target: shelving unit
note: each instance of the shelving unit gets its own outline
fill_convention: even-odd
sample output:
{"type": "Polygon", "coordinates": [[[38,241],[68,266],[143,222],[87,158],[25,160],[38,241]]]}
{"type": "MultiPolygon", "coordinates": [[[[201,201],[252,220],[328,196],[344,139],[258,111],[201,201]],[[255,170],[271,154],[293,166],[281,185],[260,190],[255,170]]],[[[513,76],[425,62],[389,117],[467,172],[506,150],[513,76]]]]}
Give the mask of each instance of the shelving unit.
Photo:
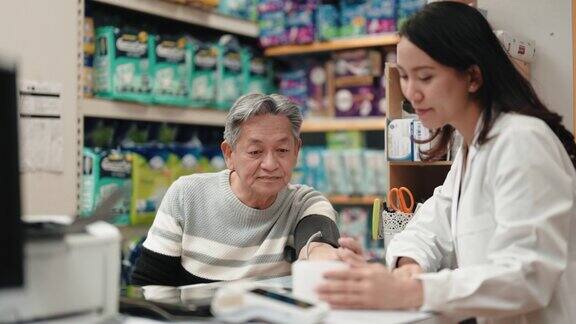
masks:
{"type": "Polygon", "coordinates": [[[327,197],[331,203],[335,205],[361,205],[372,206],[374,200],[379,196],[358,196],[336,195],[332,195],[327,197]]]}
{"type": "Polygon", "coordinates": [[[250,37],[257,37],[259,30],[256,23],[247,21],[232,17],[226,16],[216,13],[202,10],[192,7],[166,1],[152,0],[90,0],[99,3],[107,4],[144,13],[150,14],[204,27],[250,37]]]}
{"type": "Polygon", "coordinates": [[[112,101],[99,99],[82,99],[80,102],[80,107],[82,114],[86,117],[106,118],[117,119],[162,122],[170,122],[184,124],[204,125],[215,126],[224,126],[226,116],[227,112],[213,109],[184,108],[169,106],[147,105],[129,102],[112,101]]]}
{"type": "Polygon", "coordinates": [[[0,28],[19,32],[6,33],[0,40],[0,54],[10,58],[18,58],[20,64],[18,72],[20,80],[43,82],[61,86],[61,95],[59,101],[63,151],[61,164],[63,171],[53,172],[39,170],[22,173],[23,201],[23,214],[53,214],[76,215],[79,209],[80,180],[82,173],[82,157],[84,118],[89,117],[167,122],[214,126],[223,126],[226,112],[208,109],[188,109],[164,106],[146,106],[133,103],[117,102],[82,98],[82,87],[84,14],[86,3],[114,6],[124,9],[131,10],[197,26],[254,38],[258,36],[258,25],[254,23],[161,0],[80,0],[72,1],[50,0],[39,1],[31,0],[0,1],[0,28]],[[58,19],[45,13],[58,12],[58,19]]]}
{"type": "Polygon", "coordinates": [[[347,39],[340,39],[323,42],[317,42],[309,44],[299,45],[287,45],[268,48],[264,51],[265,56],[272,57],[307,54],[325,52],[339,50],[370,47],[387,46],[393,46],[397,44],[400,39],[396,33],[390,33],[373,36],[369,36],[347,39]]]}
{"type": "Polygon", "coordinates": [[[305,119],[301,129],[302,132],[313,132],[344,131],[363,131],[384,130],[386,126],[386,118],[371,117],[367,118],[327,118],[305,119]]]}

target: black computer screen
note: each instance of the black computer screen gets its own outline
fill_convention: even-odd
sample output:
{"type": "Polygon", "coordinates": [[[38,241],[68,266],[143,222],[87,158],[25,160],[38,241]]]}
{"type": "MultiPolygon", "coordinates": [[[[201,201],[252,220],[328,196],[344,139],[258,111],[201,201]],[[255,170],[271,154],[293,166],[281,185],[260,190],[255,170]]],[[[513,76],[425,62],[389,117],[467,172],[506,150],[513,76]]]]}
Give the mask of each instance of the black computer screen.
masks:
{"type": "Polygon", "coordinates": [[[23,287],[23,232],[21,220],[20,201],[20,186],[18,140],[18,120],[16,74],[15,69],[0,62],[0,288],[9,287],[23,287]]]}

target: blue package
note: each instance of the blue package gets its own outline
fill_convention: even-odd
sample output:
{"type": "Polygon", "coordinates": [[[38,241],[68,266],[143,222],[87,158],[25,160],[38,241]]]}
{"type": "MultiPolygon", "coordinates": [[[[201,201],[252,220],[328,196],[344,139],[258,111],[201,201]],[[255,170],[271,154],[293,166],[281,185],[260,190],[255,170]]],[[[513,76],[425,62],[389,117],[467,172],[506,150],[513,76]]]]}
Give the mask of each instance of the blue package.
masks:
{"type": "Polygon", "coordinates": [[[422,7],[426,5],[426,0],[400,0],[397,5],[398,6],[397,11],[397,28],[400,29],[400,27],[406,19],[415,13],[419,11],[422,7]]]}
{"type": "Polygon", "coordinates": [[[366,11],[367,7],[365,2],[350,2],[345,0],[341,0],[340,4],[341,10],[341,15],[340,20],[341,24],[340,31],[340,36],[345,37],[349,37],[358,36],[366,34],[366,11]]]}
{"type": "Polygon", "coordinates": [[[304,44],[313,42],[315,33],[314,30],[314,13],[313,9],[303,8],[298,8],[287,13],[286,22],[286,32],[289,44],[304,44]]]}
{"type": "Polygon", "coordinates": [[[328,40],[333,39],[340,36],[340,13],[338,7],[334,5],[330,4],[323,4],[319,5],[316,11],[316,38],[319,40],[328,40]]]}
{"type": "Polygon", "coordinates": [[[285,27],[286,27],[285,15],[282,9],[277,11],[259,12],[259,42],[261,46],[265,48],[268,47],[281,45],[287,43],[287,39],[285,27]]]}
{"type": "Polygon", "coordinates": [[[397,0],[369,0],[367,4],[368,7],[367,12],[367,34],[375,34],[388,32],[392,32],[396,31],[396,4],[397,0]]]}

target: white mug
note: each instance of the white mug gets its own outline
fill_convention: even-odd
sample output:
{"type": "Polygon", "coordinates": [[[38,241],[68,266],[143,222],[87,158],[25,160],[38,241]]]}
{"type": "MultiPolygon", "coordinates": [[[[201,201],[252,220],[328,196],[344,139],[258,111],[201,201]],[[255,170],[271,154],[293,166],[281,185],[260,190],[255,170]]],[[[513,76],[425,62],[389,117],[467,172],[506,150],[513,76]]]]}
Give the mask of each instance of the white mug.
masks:
{"type": "Polygon", "coordinates": [[[316,290],[317,288],[324,280],[323,276],[325,272],[336,270],[344,270],[350,268],[347,264],[341,261],[329,260],[300,260],[293,263],[292,268],[292,287],[294,296],[303,299],[315,302],[319,300],[316,290]]]}

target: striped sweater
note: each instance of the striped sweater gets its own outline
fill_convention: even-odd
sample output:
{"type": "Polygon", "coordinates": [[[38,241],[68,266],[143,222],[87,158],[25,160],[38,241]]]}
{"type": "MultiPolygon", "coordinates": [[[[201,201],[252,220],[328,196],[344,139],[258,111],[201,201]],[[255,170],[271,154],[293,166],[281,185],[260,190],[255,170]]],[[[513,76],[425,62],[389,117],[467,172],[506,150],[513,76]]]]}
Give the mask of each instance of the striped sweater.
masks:
{"type": "Polygon", "coordinates": [[[290,263],[308,238],[320,228],[323,232],[323,241],[337,246],[338,233],[334,221],[336,213],[330,203],[320,193],[305,185],[289,185],[278,194],[274,203],[266,209],[260,210],[245,206],[232,191],[229,180],[230,170],[225,170],[217,173],[196,174],[182,177],[173,183],[164,197],[153,224],[143,245],[145,254],[138,263],[132,277],[136,284],[185,284],[221,280],[232,280],[251,277],[266,277],[287,275],[290,271],[290,263]],[[159,278],[154,278],[154,271],[146,261],[150,254],[167,262],[179,262],[185,271],[188,279],[183,282],[164,282],[159,278]]]}

